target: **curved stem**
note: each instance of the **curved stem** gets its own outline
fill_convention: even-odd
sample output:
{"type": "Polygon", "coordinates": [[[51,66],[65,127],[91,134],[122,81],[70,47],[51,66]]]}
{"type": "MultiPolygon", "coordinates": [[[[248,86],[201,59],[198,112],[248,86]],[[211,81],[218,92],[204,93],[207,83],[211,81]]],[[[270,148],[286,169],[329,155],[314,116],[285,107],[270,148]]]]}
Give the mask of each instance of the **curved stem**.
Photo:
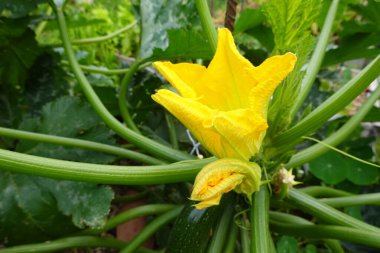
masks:
{"type": "Polygon", "coordinates": [[[217,47],[217,33],[213,22],[207,2],[207,0],[195,0],[195,2],[201,22],[202,26],[212,50],[215,52],[217,47]]]}
{"type": "MultiPolygon", "coordinates": [[[[97,73],[108,75],[115,75],[124,74],[129,71],[129,68],[117,69],[108,69],[104,67],[99,67],[83,65],[79,65],[79,66],[83,71],[97,73]]],[[[68,61],[62,60],[61,63],[68,66],[70,65],[68,61]]]]}
{"type": "Polygon", "coordinates": [[[135,252],[136,249],[148,239],[160,228],[164,225],[173,220],[179,215],[183,207],[178,207],[158,217],[151,222],[142,229],[128,244],[120,253],[130,253],[135,252]]]}
{"type": "MultiPolygon", "coordinates": [[[[269,212],[270,223],[275,222],[292,225],[296,224],[297,225],[314,225],[313,223],[305,219],[298,216],[293,215],[285,213],[273,211],[269,212]]],[[[344,253],[344,251],[341,245],[340,245],[339,241],[330,239],[323,239],[324,243],[330,248],[334,250],[333,252],[336,253],[344,253]]]]}
{"type": "Polygon", "coordinates": [[[298,111],[302,105],[309,93],[314,82],[318,72],[320,68],[325,54],[327,45],[328,44],[331,32],[333,26],[339,3],[339,0],[333,0],[330,6],[320,35],[315,49],[311,58],[306,72],[301,84],[301,90],[297,98],[299,98],[295,102],[291,111],[291,119],[293,119],[295,115],[298,111]]]}
{"type": "Polygon", "coordinates": [[[331,207],[313,198],[302,192],[295,189],[290,189],[288,192],[288,202],[309,213],[313,215],[320,220],[333,224],[345,226],[372,232],[380,234],[380,229],[371,225],[365,223],[354,218],[331,207]]]}
{"type": "Polygon", "coordinates": [[[119,90],[118,100],[119,108],[121,115],[124,121],[128,127],[137,133],[141,133],[133,121],[129,112],[126,101],[127,93],[127,87],[129,83],[130,83],[132,79],[134,74],[138,71],[139,67],[143,62],[142,60],[136,60],[130,65],[129,70],[125,75],[120,85],[119,90]]]}
{"type": "Polygon", "coordinates": [[[164,162],[162,161],[144,154],[137,152],[114,146],[90,141],[72,138],[55,136],[51,135],[36,133],[0,127],[0,136],[4,136],[12,138],[29,140],[38,142],[42,142],[60,145],[69,146],[87,149],[106,153],[130,159],[148,164],[155,165],[164,164],[164,162]]]}
{"type": "Polygon", "coordinates": [[[46,252],[59,251],[72,248],[80,248],[101,247],[121,249],[127,245],[127,243],[123,241],[118,240],[111,238],[103,238],[95,236],[78,236],[76,237],[69,237],[51,241],[40,243],[23,245],[0,249],[0,253],[20,253],[37,252],[42,253],[46,252]]]}
{"type": "Polygon", "coordinates": [[[372,81],[376,79],[380,74],[380,56],[378,56],[357,75],[329,98],[293,127],[275,138],[272,144],[274,147],[294,145],[301,137],[311,133],[321,126],[335,114],[341,110],[356,97],[364,91],[372,81]]]}
{"type": "Polygon", "coordinates": [[[193,180],[200,169],[210,162],[215,161],[215,158],[211,158],[200,160],[187,161],[175,163],[168,165],[142,166],[129,166],[103,165],[75,162],[66,161],[29,155],[0,149],[0,159],[1,169],[33,175],[54,178],[79,181],[108,184],[141,185],[170,183],[188,181],[193,180]]]}
{"type": "MultiPolygon", "coordinates": [[[[380,86],[376,88],[376,89],[362,106],[357,113],[353,116],[337,131],[324,140],[323,139],[323,143],[334,147],[338,145],[350,136],[350,135],[356,128],[360,123],[368,112],[372,109],[374,103],[376,102],[380,95],[380,86]]],[[[314,159],[332,149],[327,146],[319,143],[312,146],[301,151],[292,157],[289,162],[285,166],[288,168],[295,167],[303,164],[314,159]]]]}
{"type": "Polygon", "coordinates": [[[96,112],[109,127],[122,137],[139,147],[146,150],[150,153],[171,161],[177,161],[189,159],[193,157],[171,148],[158,143],[134,132],[126,127],[121,123],[108,111],[94,91],[87,79],[81,70],[76,59],[69,40],[65,19],[61,8],[57,8],[50,0],[51,4],[56,13],[59,27],[65,51],[69,62],[73,72],[86,97],[96,112]]]}
{"type": "Polygon", "coordinates": [[[173,148],[175,149],[179,149],[177,134],[175,126],[173,119],[173,118],[169,113],[165,112],[165,117],[168,129],[170,142],[173,148]]]}
{"type": "Polygon", "coordinates": [[[330,187],[322,186],[308,186],[310,187],[306,187],[298,189],[300,191],[309,195],[313,197],[339,197],[350,196],[354,194],[348,192],[336,189],[330,187]]]}
{"type": "MultiPolygon", "coordinates": [[[[137,21],[135,21],[130,24],[124,27],[109,34],[102,36],[88,38],[72,40],[71,43],[73,45],[83,45],[96,43],[103,42],[107,40],[109,40],[119,35],[124,32],[129,30],[134,27],[137,23],[137,21]]],[[[57,43],[53,44],[42,44],[42,46],[51,46],[53,47],[62,46],[62,44],[58,44],[57,43]]]]}
{"type": "Polygon", "coordinates": [[[380,234],[372,231],[369,231],[352,228],[338,226],[320,225],[300,225],[288,224],[279,222],[271,221],[270,225],[273,230],[279,233],[309,238],[318,239],[330,238],[352,242],[366,245],[378,248],[380,248],[380,234]]]}
{"type": "Polygon", "coordinates": [[[367,194],[362,194],[353,196],[349,196],[332,198],[319,199],[319,201],[330,206],[335,208],[342,207],[350,206],[367,205],[380,205],[380,193],[371,193],[367,194]]]}
{"type": "Polygon", "coordinates": [[[240,227],[241,243],[241,252],[244,253],[251,253],[251,244],[250,231],[244,228],[250,226],[247,217],[244,215],[242,219],[242,223],[243,227],[240,227]]]}
{"type": "Polygon", "coordinates": [[[234,202],[230,203],[228,203],[226,208],[225,209],[220,221],[217,226],[215,233],[211,241],[208,249],[208,253],[212,253],[225,252],[225,248],[226,240],[230,236],[227,236],[228,230],[231,226],[230,225],[233,220],[234,202]]]}
{"type": "Polygon", "coordinates": [[[224,249],[224,253],[233,253],[235,252],[236,242],[238,234],[238,228],[234,222],[232,222],[230,226],[229,233],[229,237],[228,235],[226,245],[224,249]]]}
{"type": "Polygon", "coordinates": [[[120,196],[116,195],[112,201],[112,204],[125,204],[138,200],[142,199],[148,196],[148,190],[144,190],[144,191],[131,195],[129,195],[123,196],[125,195],[120,196]]]}
{"type": "Polygon", "coordinates": [[[268,190],[266,185],[262,185],[259,192],[254,193],[253,205],[251,208],[250,216],[251,224],[251,252],[271,252],[270,242],[271,238],[270,238],[268,218],[269,206],[269,195],[268,190]]]}
{"type": "Polygon", "coordinates": [[[169,211],[178,206],[169,204],[153,204],[149,205],[145,205],[130,209],[109,219],[105,225],[105,226],[99,229],[90,229],[82,231],[81,234],[99,234],[105,232],[114,228],[119,225],[135,218],[150,215],[154,215],[169,211]]]}

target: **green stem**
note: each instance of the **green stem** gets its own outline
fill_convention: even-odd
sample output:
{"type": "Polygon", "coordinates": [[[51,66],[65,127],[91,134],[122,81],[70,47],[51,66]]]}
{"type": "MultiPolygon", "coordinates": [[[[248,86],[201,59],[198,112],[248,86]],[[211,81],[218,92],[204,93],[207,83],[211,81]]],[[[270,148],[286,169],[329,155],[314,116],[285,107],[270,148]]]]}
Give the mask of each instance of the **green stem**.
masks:
{"type": "Polygon", "coordinates": [[[177,134],[175,126],[173,119],[173,118],[169,113],[165,112],[165,117],[168,129],[170,142],[173,148],[178,150],[179,148],[177,134]]]}
{"type": "Polygon", "coordinates": [[[176,182],[190,181],[194,179],[199,170],[207,164],[215,160],[215,158],[211,158],[200,160],[186,161],[175,163],[168,165],[142,166],[127,166],[107,165],[91,164],[87,163],[73,162],[35,156],[0,149],[0,159],[1,169],[33,175],[61,179],[107,184],[139,185],[173,183],[176,182]]]}
{"type": "Polygon", "coordinates": [[[306,187],[298,189],[300,191],[309,195],[313,197],[339,197],[350,196],[354,194],[348,192],[336,189],[330,187],[322,186],[308,186],[310,187],[306,187]]]}
{"type": "Polygon", "coordinates": [[[233,253],[235,252],[237,236],[238,236],[238,228],[234,222],[232,222],[230,226],[229,235],[227,238],[227,240],[226,245],[224,249],[224,253],[233,253]]]}
{"type": "Polygon", "coordinates": [[[160,228],[164,225],[175,219],[180,213],[183,207],[178,207],[158,217],[151,222],[142,229],[128,244],[120,253],[132,253],[148,239],[160,228]]]}
{"type": "Polygon", "coordinates": [[[230,236],[227,236],[228,231],[231,226],[230,225],[233,220],[234,204],[235,203],[228,203],[226,209],[225,209],[220,221],[217,226],[215,233],[211,241],[208,249],[208,253],[214,253],[225,252],[225,245],[226,239],[230,236]]]}
{"type": "MultiPolygon", "coordinates": [[[[362,106],[357,113],[353,116],[337,131],[324,140],[322,142],[328,145],[335,147],[348,138],[364,118],[367,113],[372,109],[374,103],[376,102],[380,95],[380,86],[376,88],[376,89],[362,106]]],[[[289,168],[298,166],[310,161],[327,152],[332,149],[327,146],[319,143],[318,143],[300,152],[293,156],[290,160],[285,166],[289,168]]]]}
{"type": "MultiPolygon", "coordinates": [[[[47,20],[43,20],[43,21],[39,23],[35,30],[35,35],[37,39],[41,34],[45,28],[47,24],[47,20]]],[[[45,16],[50,16],[52,13],[52,8],[48,6],[46,12],[45,11],[45,16]]]]}
{"type": "Polygon", "coordinates": [[[297,98],[299,98],[295,102],[291,111],[291,119],[293,119],[296,114],[301,107],[309,93],[314,82],[323,60],[329,40],[334,21],[337,11],[339,3],[339,0],[333,0],[330,5],[329,10],[325,19],[324,24],[315,49],[311,58],[307,69],[304,77],[301,84],[301,90],[297,98]]]}
{"type": "MultiPolygon", "coordinates": [[[[119,69],[108,69],[104,67],[99,67],[83,65],[79,65],[79,66],[83,71],[97,73],[108,75],[115,75],[124,74],[129,71],[129,68],[119,69]]],[[[69,66],[69,62],[64,60],[60,62],[64,65],[65,65],[69,66]]]]}
{"type": "Polygon", "coordinates": [[[368,194],[363,194],[352,196],[339,197],[333,198],[319,199],[319,201],[330,206],[335,208],[351,206],[370,205],[380,205],[380,193],[370,193],[368,194]]]}
{"type": "Polygon", "coordinates": [[[143,136],[126,127],[121,123],[108,111],[94,91],[87,79],[81,70],[76,59],[68,37],[67,27],[62,9],[56,7],[52,1],[50,1],[51,4],[56,13],[59,27],[65,51],[72,70],[85,95],[92,106],[97,113],[107,125],[119,135],[137,146],[153,154],[170,161],[177,161],[189,159],[193,157],[171,148],[158,143],[143,136]]]}
{"type": "Polygon", "coordinates": [[[366,89],[370,83],[380,75],[380,56],[378,56],[357,75],[339,90],[323,103],[320,105],[308,115],[293,127],[277,137],[272,144],[274,147],[294,145],[300,138],[314,131],[321,126],[330,118],[345,107],[349,103],[366,89]]]}
{"type": "Polygon", "coordinates": [[[259,191],[254,194],[253,205],[251,209],[251,213],[250,217],[251,223],[251,252],[257,252],[255,253],[266,252],[271,252],[270,242],[269,225],[268,221],[269,201],[269,195],[268,190],[266,185],[262,185],[259,191]]]}
{"type": "MultiPolygon", "coordinates": [[[[269,214],[270,222],[277,222],[285,224],[298,225],[314,225],[313,223],[305,219],[298,216],[293,215],[285,213],[273,211],[270,211],[269,214]]],[[[323,239],[324,243],[330,248],[332,248],[334,253],[344,253],[344,251],[342,247],[339,242],[340,241],[329,239],[323,239]]]]}
{"type": "Polygon", "coordinates": [[[250,226],[249,223],[248,219],[244,216],[242,219],[242,227],[240,227],[241,243],[241,252],[244,253],[251,253],[251,243],[250,232],[247,228],[250,226]]]}
{"type": "Polygon", "coordinates": [[[104,227],[103,227],[99,229],[90,229],[82,231],[81,234],[99,234],[105,232],[114,228],[121,224],[136,218],[149,215],[155,215],[169,211],[178,206],[174,205],[168,204],[151,204],[149,205],[145,205],[130,209],[109,219],[104,227]]]}
{"type": "Polygon", "coordinates": [[[147,190],[131,195],[115,196],[113,200],[112,201],[113,204],[124,204],[132,202],[138,200],[142,199],[148,196],[148,191],[147,190]]]}
{"type": "MultiPolygon", "coordinates": [[[[103,42],[107,40],[109,40],[119,35],[124,32],[129,30],[134,27],[137,23],[137,21],[134,21],[134,22],[124,27],[109,34],[102,36],[88,38],[72,40],[71,43],[73,45],[83,45],[96,43],[103,42]]],[[[57,43],[53,44],[42,44],[42,46],[48,46],[55,47],[62,46],[62,44],[58,44],[57,43]]]]}
{"type": "Polygon", "coordinates": [[[288,202],[309,213],[313,215],[320,220],[329,223],[336,225],[340,225],[377,233],[380,233],[380,229],[371,225],[367,224],[352,217],[333,208],[302,192],[295,189],[290,189],[288,192],[288,202]]]}
{"type": "Polygon", "coordinates": [[[125,75],[120,85],[119,90],[118,100],[119,108],[121,115],[124,121],[128,127],[137,133],[141,133],[137,127],[132,119],[132,118],[129,112],[126,101],[128,84],[130,83],[132,79],[134,74],[138,71],[139,67],[144,61],[142,60],[136,60],[130,65],[129,70],[125,75]]]}
{"type": "Polygon", "coordinates": [[[110,145],[84,140],[72,138],[55,136],[51,135],[36,133],[0,127],[0,136],[5,136],[11,138],[22,139],[29,140],[37,142],[42,142],[60,145],[76,147],[91,150],[97,151],[130,159],[132,160],[154,165],[164,164],[165,163],[157,159],[141,153],[110,145]]]}
{"type": "Polygon", "coordinates": [[[213,22],[207,2],[207,0],[195,0],[195,2],[201,22],[202,26],[212,50],[215,52],[217,47],[217,33],[213,22]]]}
{"type": "Polygon", "coordinates": [[[380,248],[380,234],[372,231],[369,231],[352,228],[338,226],[320,225],[299,225],[289,224],[272,221],[271,220],[270,224],[273,231],[284,234],[309,238],[315,239],[319,239],[330,238],[352,242],[366,245],[378,248],[380,248]]]}
{"type": "Polygon", "coordinates": [[[51,241],[40,243],[23,245],[0,249],[0,253],[19,253],[38,252],[40,253],[56,251],[62,251],[66,249],[75,248],[105,247],[110,248],[121,249],[128,244],[123,241],[118,240],[111,238],[104,238],[93,236],[78,236],[76,237],[69,237],[51,241]]]}

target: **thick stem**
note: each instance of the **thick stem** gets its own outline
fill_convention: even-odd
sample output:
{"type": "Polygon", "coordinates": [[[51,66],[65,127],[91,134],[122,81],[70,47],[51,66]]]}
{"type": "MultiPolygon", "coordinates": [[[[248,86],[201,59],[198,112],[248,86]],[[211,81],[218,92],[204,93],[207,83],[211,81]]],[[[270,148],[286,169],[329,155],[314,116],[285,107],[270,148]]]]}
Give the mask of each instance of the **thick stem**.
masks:
{"type": "Polygon", "coordinates": [[[160,228],[164,225],[173,220],[179,215],[183,207],[178,207],[158,217],[151,222],[142,229],[128,244],[120,253],[130,253],[135,252],[135,250],[139,247],[148,239],[160,228]]]}
{"type": "Polygon", "coordinates": [[[165,119],[167,124],[169,135],[170,142],[173,148],[175,149],[179,149],[177,134],[176,129],[173,118],[169,113],[165,112],[165,119]]]}
{"type": "Polygon", "coordinates": [[[268,190],[266,185],[262,185],[259,192],[254,193],[253,205],[251,209],[250,215],[251,225],[251,252],[259,253],[262,252],[271,252],[269,226],[268,220],[269,204],[269,195],[268,190]]]}
{"type": "Polygon", "coordinates": [[[311,58],[306,72],[301,84],[301,90],[297,98],[299,98],[295,102],[291,111],[291,118],[293,119],[296,114],[302,105],[308,95],[315,80],[318,72],[320,68],[324,57],[329,40],[334,21],[338,8],[339,0],[333,0],[330,5],[324,24],[315,49],[311,58]]]}
{"type": "Polygon", "coordinates": [[[40,243],[23,245],[0,249],[0,253],[19,253],[38,252],[40,253],[56,251],[62,251],[66,249],[75,248],[105,247],[110,248],[121,249],[127,245],[124,241],[117,240],[112,238],[104,238],[93,236],[79,236],[75,237],[71,237],[40,243]]]}
{"type": "Polygon", "coordinates": [[[217,47],[217,33],[213,22],[207,2],[207,0],[195,0],[195,2],[201,21],[202,26],[212,50],[215,52],[217,47]]]}
{"type": "Polygon", "coordinates": [[[324,102],[320,105],[307,116],[294,126],[282,134],[276,137],[272,144],[275,147],[283,146],[287,147],[297,142],[301,137],[311,133],[321,126],[334,115],[341,110],[368,87],[368,85],[380,75],[380,56],[378,56],[356,76],[324,102]]]}
{"type": "Polygon", "coordinates": [[[320,220],[331,224],[345,226],[355,228],[360,230],[369,231],[380,234],[380,229],[371,225],[367,224],[352,217],[331,207],[304,193],[295,189],[290,189],[288,193],[288,202],[294,205],[308,213],[313,215],[320,220]]]}
{"type": "MultiPolygon", "coordinates": [[[[99,67],[83,65],[79,65],[79,66],[83,71],[87,72],[98,73],[106,75],[115,75],[124,74],[128,72],[129,70],[129,68],[117,69],[108,69],[103,67],[99,67]]],[[[69,62],[64,60],[60,62],[62,63],[61,64],[69,66],[69,62]]]]}
{"type": "Polygon", "coordinates": [[[215,158],[211,158],[200,160],[186,161],[175,163],[168,165],[144,166],[127,166],[103,165],[75,162],[66,161],[29,155],[0,149],[0,159],[1,169],[38,176],[69,180],[107,184],[141,185],[154,184],[159,184],[190,181],[194,179],[199,170],[207,164],[215,160],[215,158]]]}
{"type": "Polygon", "coordinates": [[[339,197],[350,196],[354,194],[348,192],[336,189],[330,187],[322,186],[308,186],[310,187],[306,187],[298,189],[300,191],[309,195],[313,197],[339,197]]]}
{"type": "Polygon", "coordinates": [[[65,51],[70,65],[74,74],[86,97],[96,112],[109,127],[122,137],[139,147],[146,150],[150,153],[171,161],[177,161],[189,159],[193,157],[158,143],[134,132],[126,127],[121,123],[108,111],[94,91],[87,79],[80,68],[76,59],[68,37],[67,27],[62,9],[57,7],[50,1],[51,4],[56,13],[59,27],[65,51]]]}
{"type": "MultiPolygon", "coordinates": [[[[376,89],[362,106],[357,113],[353,116],[337,131],[324,140],[323,139],[323,143],[334,147],[338,145],[350,136],[350,135],[356,128],[360,123],[368,112],[372,109],[373,105],[377,100],[380,95],[380,86],[376,88],[376,89]]],[[[331,150],[328,146],[318,143],[300,152],[293,156],[290,160],[285,166],[288,168],[295,167],[303,164],[314,159],[323,154],[331,150]]]]}
{"type": "Polygon", "coordinates": [[[335,208],[351,206],[366,205],[380,205],[380,193],[370,193],[368,194],[363,194],[352,196],[339,197],[333,198],[319,199],[319,201],[330,206],[335,208]]]}
{"type": "Polygon", "coordinates": [[[337,226],[319,225],[299,225],[289,224],[272,221],[271,220],[270,224],[273,231],[283,234],[285,234],[315,239],[321,239],[330,238],[352,242],[366,245],[378,248],[380,248],[380,233],[376,233],[372,231],[362,230],[353,228],[337,226]]]}
{"type": "Polygon", "coordinates": [[[30,132],[0,127],[0,136],[4,136],[12,138],[29,140],[38,142],[42,142],[60,145],[67,146],[82,148],[106,153],[130,159],[136,161],[142,162],[148,164],[155,165],[164,164],[164,162],[157,159],[141,153],[114,146],[104,144],[85,140],[76,139],[74,138],[62,137],[44,134],[30,132]]]}
{"type": "Polygon", "coordinates": [[[208,253],[213,253],[224,252],[226,241],[226,239],[230,237],[228,236],[227,236],[229,228],[231,227],[230,225],[233,219],[234,203],[234,202],[228,204],[227,205],[226,209],[225,209],[220,221],[217,226],[215,233],[210,243],[210,245],[208,249],[208,253]]]}
{"type": "Polygon", "coordinates": [[[224,253],[233,253],[235,252],[236,242],[238,234],[238,228],[234,222],[232,222],[230,226],[229,235],[227,239],[226,245],[224,249],[224,253]]]}

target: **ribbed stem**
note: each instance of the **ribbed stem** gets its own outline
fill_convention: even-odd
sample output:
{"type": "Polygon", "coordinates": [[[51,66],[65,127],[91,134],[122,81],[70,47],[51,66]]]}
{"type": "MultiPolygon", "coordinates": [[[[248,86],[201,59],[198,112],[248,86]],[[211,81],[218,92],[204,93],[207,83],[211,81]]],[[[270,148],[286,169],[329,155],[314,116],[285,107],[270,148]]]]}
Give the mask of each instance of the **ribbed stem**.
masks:
{"type": "Polygon", "coordinates": [[[316,239],[321,239],[330,238],[352,242],[366,245],[378,248],[380,248],[380,233],[376,233],[372,231],[362,230],[353,228],[337,226],[319,225],[299,225],[289,224],[272,221],[271,220],[270,225],[273,231],[284,234],[309,238],[316,239]]]}
{"type": "Polygon", "coordinates": [[[21,139],[54,144],[82,148],[102,152],[122,157],[152,165],[164,164],[164,162],[155,158],[149,156],[141,153],[114,146],[104,144],[85,140],[76,139],[74,138],[62,137],[44,134],[30,132],[0,127],[0,136],[5,136],[11,138],[21,139]]]}
{"type": "Polygon", "coordinates": [[[288,193],[288,199],[287,201],[301,209],[313,215],[320,220],[328,223],[350,227],[366,231],[369,231],[380,234],[380,229],[371,225],[365,223],[354,218],[331,207],[304,193],[295,189],[290,189],[288,193]]]}
{"type": "Polygon", "coordinates": [[[357,75],[339,90],[323,103],[320,105],[307,116],[294,126],[276,138],[272,144],[274,147],[294,145],[301,137],[311,133],[321,126],[335,114],[341,110],[368,87],[368,85],[380,75],[380,56],[378,56],[357,75]]]}
{"type": "Polygon", "coordinates": [[[335,208],[351,206],[366,205],[380,205],[380,193],[370,193],[368,194],[362,194],[353,196],[339,197],[333,198],[319,199],[319,201],[330,206],[335,208]]]}
{"type": "Polygon", "coordinates": [[[61,8],[57,8],[51,0],[50,2],[56,13],[60,32],[66,54],[70,65],[74,74],[86,97],[96,112],[109,127],[122,137],[139,147],[153,154],[170,161],[179,161],[181,160],[192,159],[192,156],[173,149],[158,143],[134,132],[126,127],[115,118],[113,116],[105,107],[99,98],[96,94],[85,76],[79,66],[69,40],[65,19],[61,8]]]}
{"type": "Polygon", "coordinates": [[[234,253],[235,251],[236,244],[238,233],[238,228],[235,223],[232,222],[230,226],[229,233],[229,237],[228,235],[226,245],[224,249],[224,253],[234,253]]]}
{"type": "Polygon", "coordinates": [[[230,237],[226,235],[230,232],[228,231],[231,226],[230,225],[233,219],[234,203],[228,203],[226,208],[225,209],[220,221],[217,226],[215,233],[211,241],[208,249],[208,253],[215,253],[224,252],[227,237],[228,238],[230,237]]]}
{"type": "MultiPolygon", "coordinates": [[[[324,140],[322,142],[334,147],[338,145],[350,136],[350,135],[356,128],[360,123],[366,115],[372,108],[374,103],[376,102],[380,95],[380,85],[371,95],[354,116],[353,116],[337,131],[324,140]]],[[[290,160],[285,166],[288,168],[296,167],[310,161],[331,150],[327,146],[318,143],[310,147],[305,149],[293,156],[290,160]]]]}
{"type": "Polygon", "coordinates": [[[66,161],[29,155],[0,149],[0,159],[1,169],[38,176],[69,180],[98,183],[109,184],[140,185],[171,183],[189,181],[193,180],[200,169],[210,162],[215,161],[215,157],[201,160],[185,161],[168,165],[144,166],[127,166],[103,165],[75,162],[66,161]]]}
{"type": "Polygon", "coordinates": [[[23,245],[0,249],[0,253],[28,253],[37,252],[42,253],[46,252],[61,251],[72,248],[80,248],[101,247],[110,248],[121,249],[128,244],[123,241],[118,240],[111,238],[104,238],[93,236],[78,236],[76,237],[71,237],[54,240],[41,243],[23,245]]]}
{"type": "Polygon", "coordinates": [[[210,12],[207,2],[207,0],[195,0],[195,2],[201,22],[202,26],[212,50],[215,52],[217,47],[217,33],[210,12]]]}
{"type": "Polygon", "coordinates": [[[308,186],[310,187],[306,187],[298,189],[300,191],[309,195],[313,197],[339,197],[350,196],[354,194],[348,192],[336,189],[330,187],[322,186],[308,186]]]}
{"type": "Polygon", "coordinates": [[[271,252],[270,242],[270,238],[268,218],[269,206],[269,195],[268,190],[266,185],[262,185],[259,192],[254,193],[253,205],[251,209],[250,217],[251,223],[251,252],[259,253],[262,252],[271,252]]]}
{"type": "Polygon", "coordinates": [[[156,218],[143,228],[128,244],[120,253],[130,253],[135,252],[135,250],[154,234],[156,231],[164,225],[173,220],[179,215],[183,207],[178,207],[156,218]]]}

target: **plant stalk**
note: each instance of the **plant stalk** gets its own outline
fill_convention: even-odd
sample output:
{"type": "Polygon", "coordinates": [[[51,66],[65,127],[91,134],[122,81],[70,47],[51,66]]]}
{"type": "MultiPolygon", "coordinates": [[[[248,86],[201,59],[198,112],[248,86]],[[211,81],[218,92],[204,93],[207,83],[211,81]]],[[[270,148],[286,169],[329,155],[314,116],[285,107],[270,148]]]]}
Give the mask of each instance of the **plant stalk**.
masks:
{"type": "Polygon", "coordinates": [[[211,15],[207,2],[207,0],[195,0],[195,2],[199,16],[201,21],[202,27],[205,33],[212,50],[215,52],[217,47],[217,34],[211,15]]]}

